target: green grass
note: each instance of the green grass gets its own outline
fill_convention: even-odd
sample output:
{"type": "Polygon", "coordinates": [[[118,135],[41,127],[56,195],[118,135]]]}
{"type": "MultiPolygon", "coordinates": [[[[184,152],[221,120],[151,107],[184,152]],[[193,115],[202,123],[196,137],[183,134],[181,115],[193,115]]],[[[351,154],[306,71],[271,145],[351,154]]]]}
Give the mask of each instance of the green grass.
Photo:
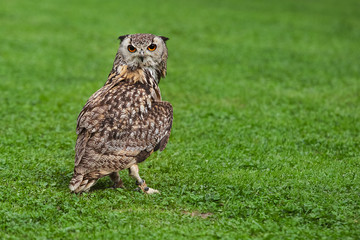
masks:
{"type": "Polygon", "coordinates": [[[49,1],[41,0],[27,1],[2,1],[0,10],[0,239],[298,239],[360,239],[360,3],[355,1],[284,1],[172,1],[49,1]],[[140,173],[151,187],[161,190],[161,195],[147,196],[129,190],[135,187],[125,171],[120,173],[128,190],[106,189],[112,184],[108,178],[101,179],[91,192],[79,196],[70,194],[68,186],[73,171],[76,118],[89,96],[103,85],[111,68],[118,45],[117,35],[148,32],[169,37],[168,77],[160,83],[163,98],[174,105],[174,120],[171,138],[165,151],[154,154],[140,166],[140,173]],[[201,218],[201,213],[212,215],[201,218]]]}

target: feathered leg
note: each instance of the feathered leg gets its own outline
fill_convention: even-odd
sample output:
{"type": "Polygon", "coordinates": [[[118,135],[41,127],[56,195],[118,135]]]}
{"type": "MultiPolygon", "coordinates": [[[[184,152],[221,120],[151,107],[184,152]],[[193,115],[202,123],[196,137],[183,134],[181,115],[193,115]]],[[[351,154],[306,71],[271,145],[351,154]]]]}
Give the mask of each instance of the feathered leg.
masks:
{"type": "Polygon", "coordinates": [[[109,175],[110,177],[110,178],[114,183],[113,188],[123,188],[123,189],[125,188],[118,172],[113,172],[109,175]]]}
{"type": "Polygon", "coordinates": [[[137,164],[133,164],[129,169],[129,175],[135,179],[136,179],[136,184],[138,185],[142,192],[147,193],[145,194],[150,194],[159,193],[159,191],[148,187],[147,186],[145,182],[145,180],[141,179],[141,177],[139,175],[139,169],[137,164]]]}

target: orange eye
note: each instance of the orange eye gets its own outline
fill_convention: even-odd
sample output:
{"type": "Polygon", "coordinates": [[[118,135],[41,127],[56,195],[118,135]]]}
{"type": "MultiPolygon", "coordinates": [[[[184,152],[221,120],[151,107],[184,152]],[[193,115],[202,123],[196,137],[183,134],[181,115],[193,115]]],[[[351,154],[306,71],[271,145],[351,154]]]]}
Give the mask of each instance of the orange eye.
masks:
{"type": "Polygon", "coordinates": [[[128,45],[128,51],[132,53],[136,52],[136,48],[134,46],[130,45],[128,45]]]}
{"type": "Polygon", "coordinates": [[[149,51],[153,51],[158,47],[154,44],[149,45],[147,48],[149,51]]]}

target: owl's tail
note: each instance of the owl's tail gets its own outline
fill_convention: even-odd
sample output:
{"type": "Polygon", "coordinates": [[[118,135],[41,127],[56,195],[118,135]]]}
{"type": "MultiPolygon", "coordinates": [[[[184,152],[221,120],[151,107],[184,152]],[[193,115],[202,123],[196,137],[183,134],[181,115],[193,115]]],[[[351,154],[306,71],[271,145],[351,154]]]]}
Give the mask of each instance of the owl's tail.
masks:
{"type": "Polygon", "coordinates": [[[99,171],[96,171],[89,174],[84,175],[76,172],[74,170],[74,174],[73,177],[70,182],[69,187],[71,191],[71,192],[78,193],[82,192],[87,191],[96,183],[99,177],[97,177],[99,173],[99,171]]]}
{"type": "Polygon", "coordinates": [[[71,191],[76,193],[81,191],[76,191],[78,190],[80,186],[83,181],[83,179],[84,175],[76,173],[75,171],[73,177],[70,182],[69,187],[71,191]]]}

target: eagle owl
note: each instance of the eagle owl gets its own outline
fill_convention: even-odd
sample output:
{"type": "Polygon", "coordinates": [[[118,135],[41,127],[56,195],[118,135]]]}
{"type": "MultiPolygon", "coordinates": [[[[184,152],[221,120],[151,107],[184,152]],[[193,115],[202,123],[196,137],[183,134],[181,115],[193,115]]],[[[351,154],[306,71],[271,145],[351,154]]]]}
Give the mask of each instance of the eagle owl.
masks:
{"type": "Polygon", "coordinates": [[[172,105],[168,102],[162,101],[159,86],[159,79],[166,76],[168,51],[165,43],[168,38],[151,34],[120,35],[120,45],[114,61],[112,69],[104,86],[93,94],[89,99],[78,116],[76,132],[78,136],[75,147],[76,151],[74,173],[69,186],[71,191],[77,193],[89,190],[99,178],[109,175],[116,188],[124,186],[118,172],[128,168],[130,176],[136,179],[136,183],[145,194],[159,193],[156,189],[149,188],[139,174],[138,164],[148,158],[152,152],[159,150],[161,151],[165,148],[169,138],[172,125],[173,115],[172,105]]]}

